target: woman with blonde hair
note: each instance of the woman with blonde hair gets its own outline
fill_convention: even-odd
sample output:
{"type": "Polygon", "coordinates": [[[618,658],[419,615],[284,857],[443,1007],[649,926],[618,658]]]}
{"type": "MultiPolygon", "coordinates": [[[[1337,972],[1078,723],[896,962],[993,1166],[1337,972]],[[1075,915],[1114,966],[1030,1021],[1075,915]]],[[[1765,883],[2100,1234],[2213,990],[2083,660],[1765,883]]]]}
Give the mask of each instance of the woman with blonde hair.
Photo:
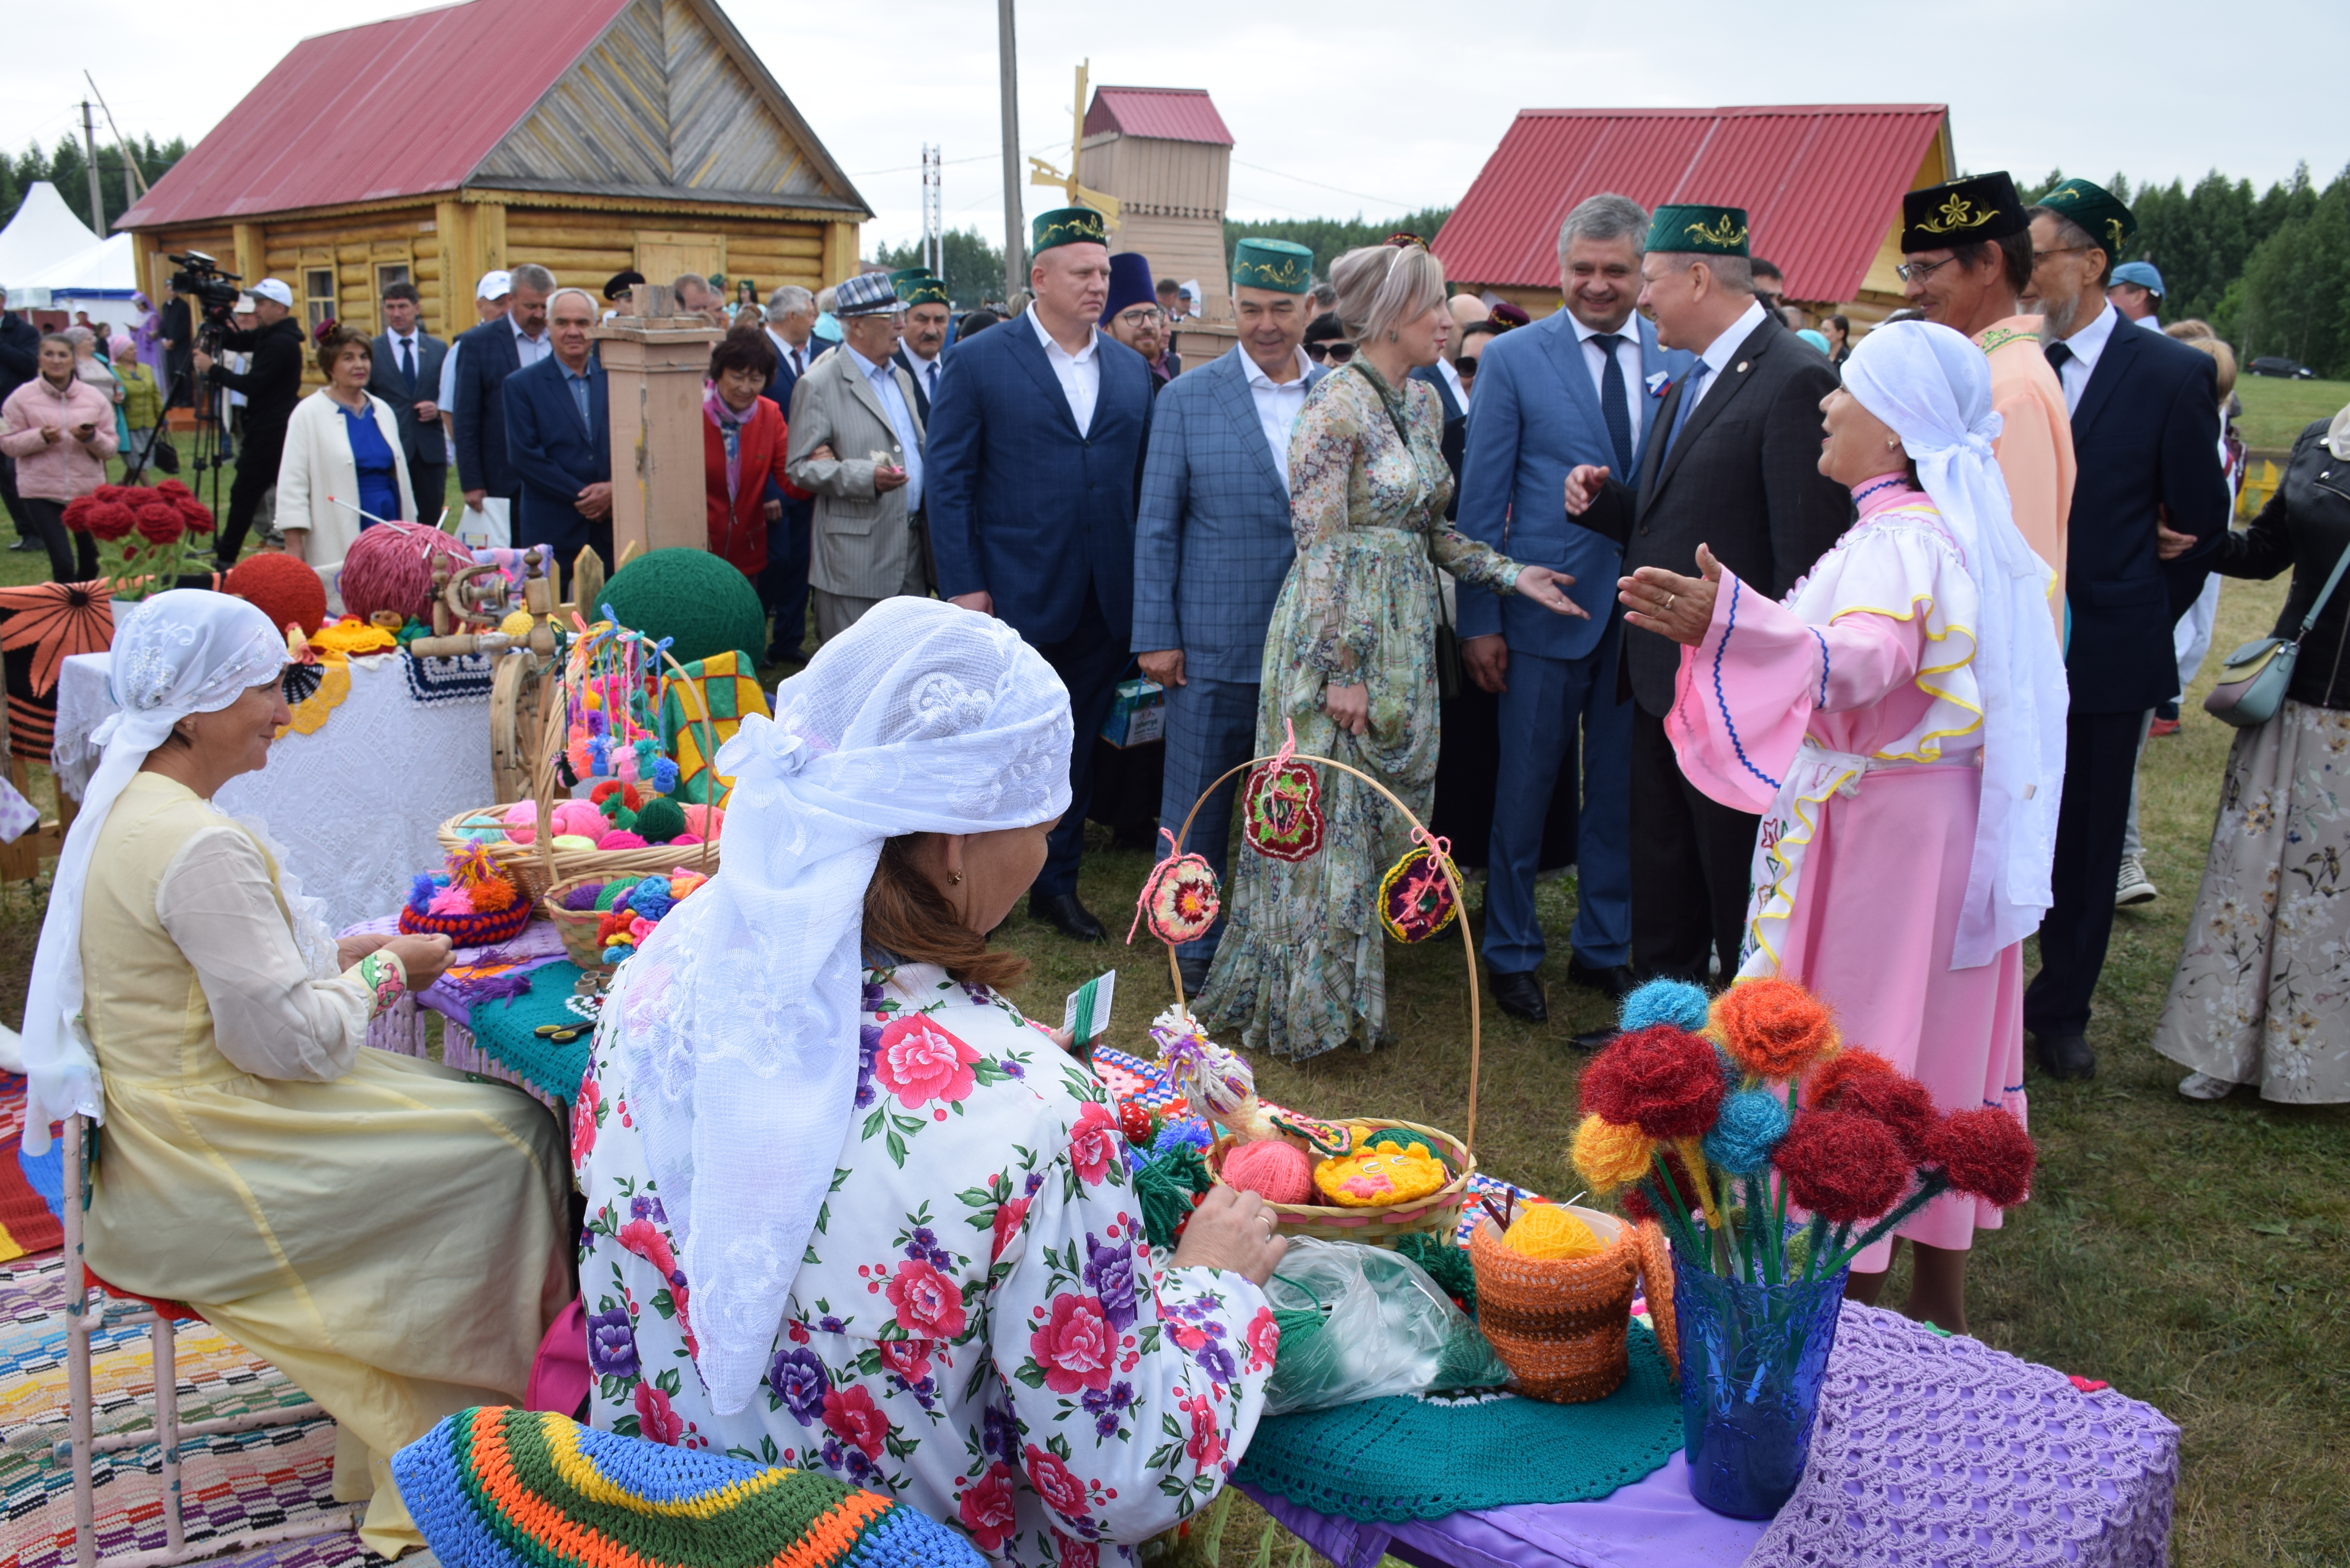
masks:
{"type": "MultiPolygon", "coordinates": [[[[1451,329],[1441,265],[1415,237],[1399,235],[1384,245],[1347,252],[1331,267],[1339,314],[1359,348],[1345,368],[1316,383],[1291,435],[1289,477],[1296,558],[1277,600],[1265,643],[1256,739],[1260,753],[1277,752],[1293,726],[1298,751],[1332,757],[1379,781],[1424,818],[1432,805],[1439,748],[1436,568],[1500,593],[1522,593],[1557,614],[1584,615],[1562,591],[1573,579],[1546,567],[1521,565],[1452,530],[1444,516],[1454,486],[1440,450],[1441,417],[1435,391],[1409,372],[1436,361],[1451,329]]],[[[1383,933],[1375,907],[1382,872],[1408,847],[1408,826],[1370,784],[1332,770],[1319,770],[1323,847],[1300,860],[1245,856],[1231,893],[1232,919],[1199,1002],[1209,1028],[1236,1029],[1246,1045],[1294,1059],[1317,1055],[1352,1039],[1367,1051],[1386,1041],[1383,933]]]]}
{"type": "Polygon", "coordinates": [[[361,530],[377,520],[416,520],[417,514],[394,414],[388,404],[365,390],[372,370],[370,338],[355,327],[338,325],[326,334],[317,349],[317,362],[328,383],[298,403],[289,420],[277,480],[276,520],[289,554],[316,566],[340,562],[361,530]]]}

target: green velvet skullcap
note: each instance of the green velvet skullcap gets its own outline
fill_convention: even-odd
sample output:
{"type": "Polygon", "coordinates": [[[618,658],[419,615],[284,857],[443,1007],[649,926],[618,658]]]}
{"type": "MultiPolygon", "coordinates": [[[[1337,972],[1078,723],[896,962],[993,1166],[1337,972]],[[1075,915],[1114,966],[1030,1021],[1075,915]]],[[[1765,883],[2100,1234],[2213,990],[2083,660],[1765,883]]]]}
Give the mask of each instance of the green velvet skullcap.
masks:
{"type": "Polygon", "coordinates": [[[1954,248],[1960,245],[2000,239],[2029,229],[2024,209],[2012,181],[2003,171],[1913,190],[1904,194],[1901,248],[1905,254],[1954,248]]]}
{"type": "Polygon", "coordinates": [[[899,269],[889,275],[900,306],[909,307],[928,304],[951,304],[943,284],[924,267],[899,269]]]}
{"type": "Polygon", "coordinates": [[[2122,261],[2124,249],[2137,232],[2137,223],[2129,208],[2101,186],[2082,179],[2067,179],[2043,195],[2036,205],[2046,208],[2079,226],[2106,252],[2108,262],[2122,261]]]}
{"type": "Polygon", "coordinates": [[[1108,238],[1106,221],[1103,214],[1090,208],[1075,206],[1045,212],[1032,220],[1031,254],[1035,255],[1059,245],[1074,243],[1088,243],[1107,245],[1108,238]]]}
{"type": "Polygon", "coordinates": [[[1679,203],[1660,206],[1654,215],[1645,247],[1649,252],[1748,256],[1748,218],[1744,209],[1700,203],[1679,203]]]}
{"type": "Polygon", "coordinates": [[[1279,239],[1253,237],[1241,239],[1236,245],[1232,262],[1232,280],[1234,285],[1302,295],[1309,290],[1313,282],[1313,253],[1305,246],[1279,239]]]}

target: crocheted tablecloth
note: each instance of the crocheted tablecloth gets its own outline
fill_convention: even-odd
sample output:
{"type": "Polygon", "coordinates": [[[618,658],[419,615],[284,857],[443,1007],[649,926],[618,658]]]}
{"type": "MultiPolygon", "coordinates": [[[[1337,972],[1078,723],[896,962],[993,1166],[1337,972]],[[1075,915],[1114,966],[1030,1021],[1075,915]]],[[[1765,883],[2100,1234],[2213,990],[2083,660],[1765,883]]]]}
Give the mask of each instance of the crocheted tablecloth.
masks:
{"type": "Polygon", "coordinates": [[[581,968],[565,959],[532,969],[525,978],[528,989],[516,995],[484,1002],[469,1008],[468,1023],[475,1051],[510,1070],[515,1079],[544,1097],[569,1101],[577,1091],[590,1054],[597,1008],[574,993],[581,968]],[[542,1025],[583,1025],[583,1032],[570,1041],[553,1041],[536,1033],[542,1025]]]}
{"type": "Polygon", "coordinates": [[[1703,1568],[1917,1564],[1920,1568],[1985,1568],[2061,1563],[2070,1568],[2158,1568],[2164,1563],[2178,1460],[2178,1428],[2153,1407],[2109,1390],[2080,1391],[2067,1376],[1962,1337],[1946,1338],[1895,1314],[1846,1303],[1805,1475],[1792,1501],[1767,1524],[1719,1518],[1690,1499],[1680,1455],[1646,1479],[1594,1501],[1465,1511],[1436,1519],[1371,1524],[1320,1513],[1254,1487],[1245,1489],[1280,1521],[1341,1568],[1371,1568],[1384,1553],[1458,1568],[1703,1568]]]}

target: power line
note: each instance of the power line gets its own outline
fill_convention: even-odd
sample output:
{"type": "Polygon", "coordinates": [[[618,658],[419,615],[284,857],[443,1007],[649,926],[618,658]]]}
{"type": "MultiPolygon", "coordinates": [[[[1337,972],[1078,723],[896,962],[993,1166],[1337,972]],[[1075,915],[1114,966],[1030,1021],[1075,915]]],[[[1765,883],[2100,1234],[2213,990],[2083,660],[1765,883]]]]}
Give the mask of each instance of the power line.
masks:
{"type": "Polygon", "coordinates": [[[1375,195],[1308,179],[1256,164],[1234,157],[1230,161],[1236,165],[1284,179],[1389,206],[1399,212],[1408,212],[1415,210],[1411,203],[1379,195],[1375,195]]]}

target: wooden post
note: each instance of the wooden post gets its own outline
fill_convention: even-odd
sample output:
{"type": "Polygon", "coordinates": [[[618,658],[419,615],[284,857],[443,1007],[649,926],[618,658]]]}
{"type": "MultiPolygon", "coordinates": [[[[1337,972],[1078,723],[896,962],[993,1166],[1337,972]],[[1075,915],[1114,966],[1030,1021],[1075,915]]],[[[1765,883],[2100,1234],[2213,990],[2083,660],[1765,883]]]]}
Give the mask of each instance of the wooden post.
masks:
{"type": "Polygon", "coordinates": [[[671,547],[708,547],[702,386],[712,347],[723,336],[700,317],[672,317],[665,286],[639,286],[633,291],[635,314],[619,316],[594,330],[608,379],[613,485],[613,546],[616,560],[627,556],[632,541],[641,551],[671,547]]]}
{"type": "Polygon", "coordinates": [[[823,286],[834,286],[858,275],[859,267],[858,241],[860,225],[852,222],[836,222],[826,224],[822,264],[823,286]]]}
{"type": "Polygon", "coordinates": [[[237,223],[233,226],[234,257],[223,270],[234,270],[240,275],[242,289],[249,293],[255,284],[266,275],[266,246],[262,226],[257,223],[237,223]]]}

